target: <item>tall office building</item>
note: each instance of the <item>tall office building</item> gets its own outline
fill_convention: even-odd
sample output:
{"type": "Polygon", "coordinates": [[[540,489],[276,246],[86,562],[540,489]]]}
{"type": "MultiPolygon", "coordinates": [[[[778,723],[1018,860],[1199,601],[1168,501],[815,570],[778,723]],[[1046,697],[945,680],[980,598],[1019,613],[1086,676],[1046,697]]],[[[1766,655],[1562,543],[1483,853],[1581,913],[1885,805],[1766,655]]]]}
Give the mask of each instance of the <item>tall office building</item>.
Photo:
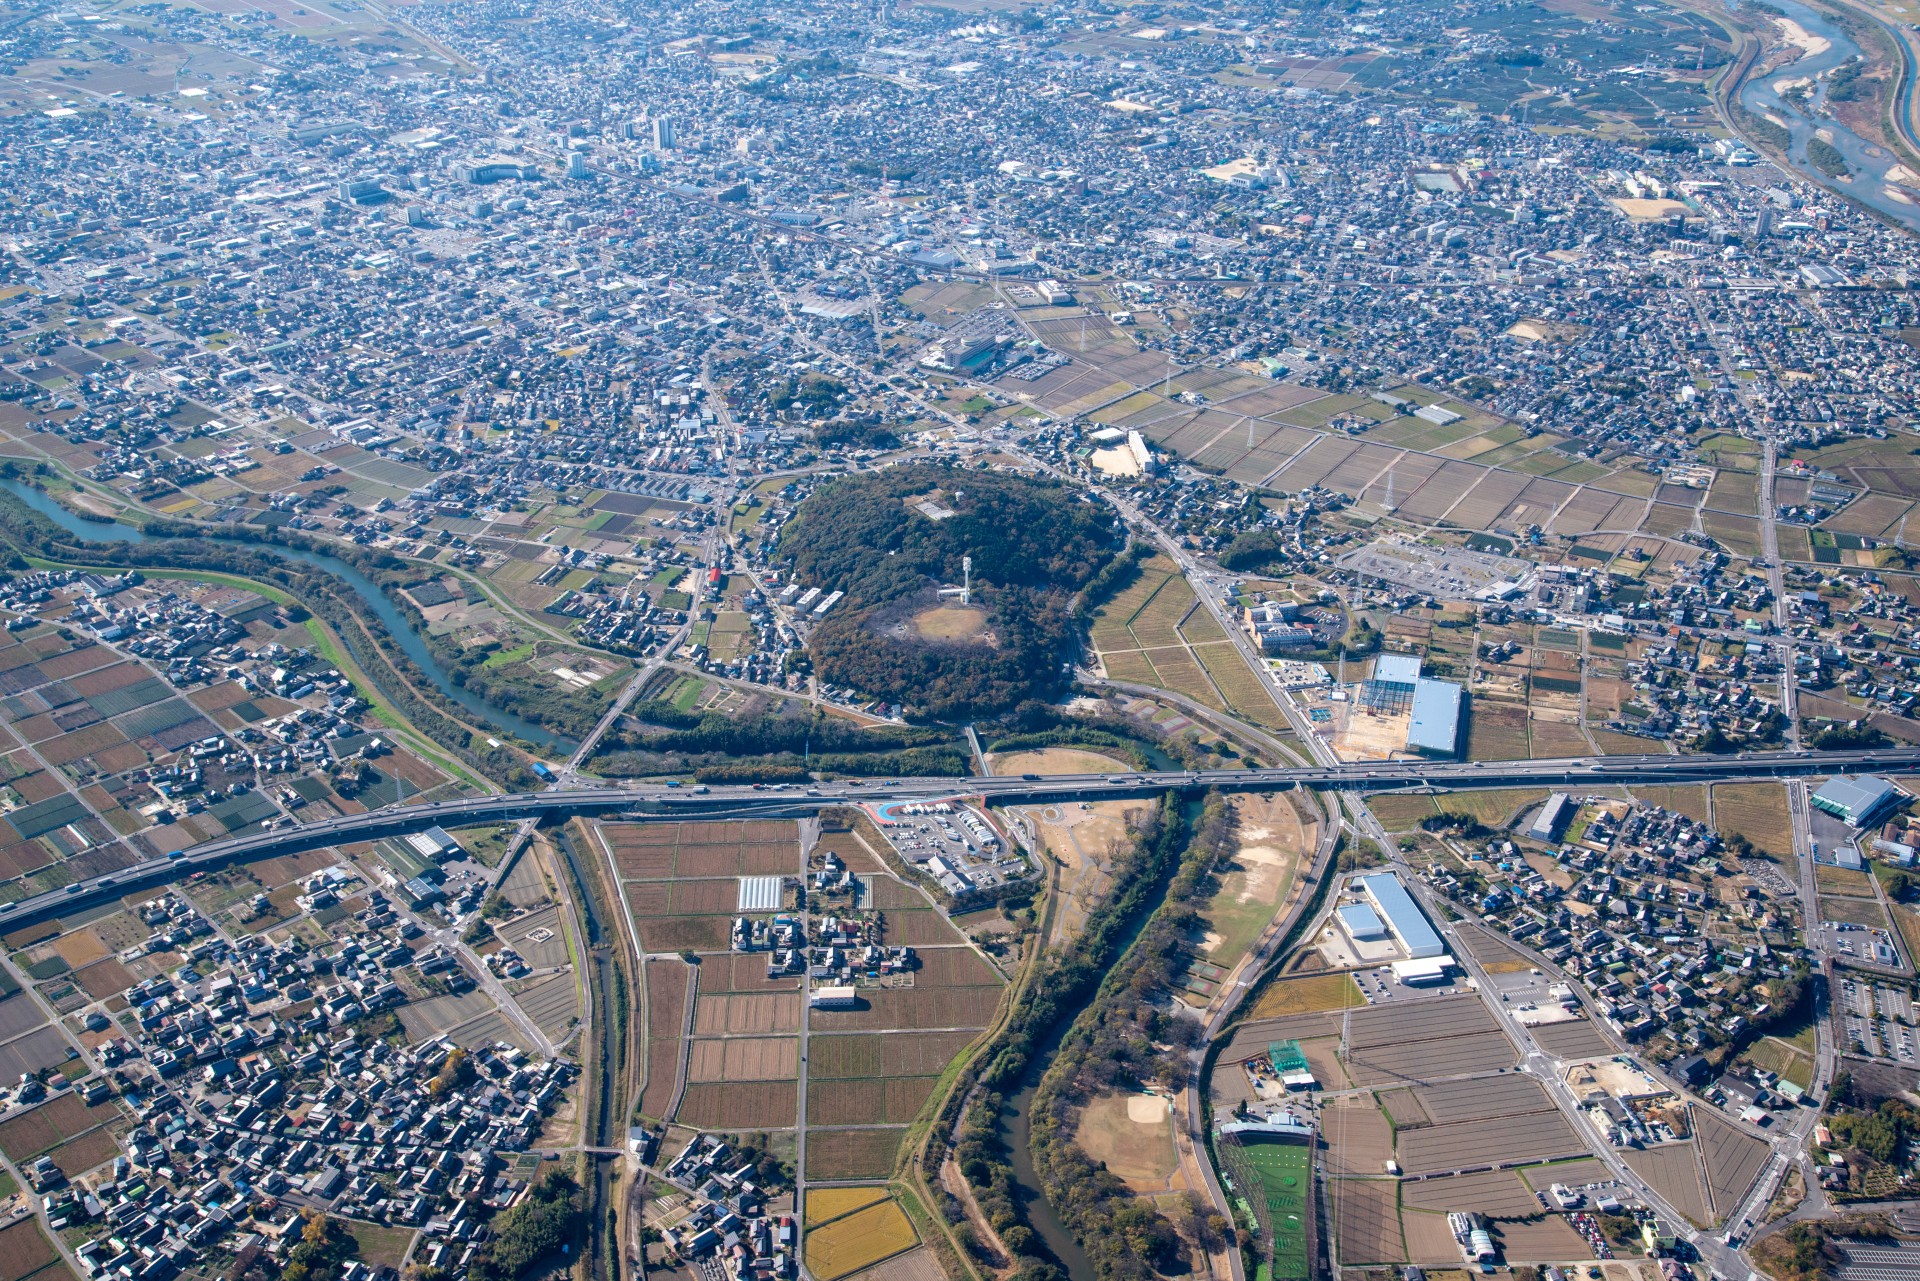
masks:
{"type": "Polygon", "coordinates": [[[676,132],[673,121],[669,117],[661,116],[653,119],[651,123],[653,144],[655,148],[662,150],[671,150],[675,144],[676,132]]]}

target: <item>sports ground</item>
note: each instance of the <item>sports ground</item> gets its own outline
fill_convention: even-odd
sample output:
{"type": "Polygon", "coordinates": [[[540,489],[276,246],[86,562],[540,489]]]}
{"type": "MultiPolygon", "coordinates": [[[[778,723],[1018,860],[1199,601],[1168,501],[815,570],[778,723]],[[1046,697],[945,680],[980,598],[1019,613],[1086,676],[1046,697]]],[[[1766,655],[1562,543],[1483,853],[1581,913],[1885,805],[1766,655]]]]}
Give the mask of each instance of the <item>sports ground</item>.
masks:
{"type": "Polygon", "coordinates": [[[1263,1193],[1265,1213],[1255,1215],[1271,1233],[1271,1261],[1260,1269],[1260,1281],[1307,1281],[1312,1275],[1310,1233],[1312,1148],[1306,1144],[1277,1137],[1250,1135],[1221,1140],[1221,1148],[1233,1150],[1227,1161],[1244,1184],[1243,1194],[1263,1193]]]}

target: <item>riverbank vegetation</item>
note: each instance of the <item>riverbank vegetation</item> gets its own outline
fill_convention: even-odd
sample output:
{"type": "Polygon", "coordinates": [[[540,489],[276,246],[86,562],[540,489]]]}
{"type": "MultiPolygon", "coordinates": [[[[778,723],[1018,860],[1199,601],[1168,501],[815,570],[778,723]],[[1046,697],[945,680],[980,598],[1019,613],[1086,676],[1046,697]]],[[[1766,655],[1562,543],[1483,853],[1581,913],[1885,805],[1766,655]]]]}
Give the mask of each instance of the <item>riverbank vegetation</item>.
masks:
{"type": "MultiPolygon", "coordinates": [[[[1080,1006],[1094,996],[1127,948],[1134,929],[1161,898],[1187,850],[1191,830],[1180,803],[1168,797],[1142,818],[1130,846],[1113,861],[1111,893],[1067,946],[1037,959],[1030,979],[1017,996],[1000,1033],[965,1070],[933,1126],[926,1155],[927,1168],[937,1168],[950,1148],[989,1225],[1018,1259],[1015,1275],[1023,1281],[1059,1281],[1065,1273],[1043,1257],[1037,1236],[1024,1221],[1010,1153],[999,1129],[1007,1096],[1021,1088],[1055,1036],[1080,1006]]],[[[1137,1214],[1101,1229],[1126,1248],[1157,1247],[1172,1234],[1149,1206],[1150,1217],[1137,1214]]],[[[1115,1270],[1127,1266],[1103,1244],[1099,1255],[1115,1270]]],[[[951,1222],[963,1220],[957,1202],[944,1207],[951,1222]]],[[[1101,1272],[1101,1277],[1134,1275],[1118,1270],[1101,1272]]],[[[1089,1228],[1096,1216],[1077,1216],[1089,1228]]]]}
{"type": "MultiPolygon", "coordinates": [[[[473,731],[456,718],[462,710],[435,692],[427,674],[407,658],[385,626],[338,575],[248,544],[267,542],[255,527],[236,526],[232,537],[208,538],[199,528],[170,521],[152,520],[141,526],[152,542],[91,541],[74,537],[9,493],[0,492],[0,539],[9,569],[27,569],[29,557],[57,563],[164,573],[170,570],[217,573],[255,581],[284,591],[325,624],[383,698],[418,731],[492,781],[514,790],[528,790],[538,785],[524,754],[473,731]]],[[[310,540],[288,538],[285,545],[324,554],[337,554],[334,548],[308,545],[310,540]]],[[[345,563],[362,568],[351,555],[338,555],[345,563]]]]}
{"type": "Polygon", "coordinates": [[[1184,1208],[1179,1231],[1151,1198],[1140,1195],[1084,1152],[1074,1138],[1084,1108],[1097,1096],[1151,1089],[1172,1097],[1184,1089],[1203,1030],[1201,1023],[1177,1008],[1174,993],[1186,964],[1187,942],[1205,928],[1199,910],[1218,888],[1215,869],[1237,850],[1234,812],[1217,793],[1208,799],[1159,907],[1101,984],[1091,1003],[1070,1028],[1036,1090],[1031,1109],[1032,1155],[1047,1197],[1090,1258],[1101,1281],[1145,1281],[1159,1273],[1186,1270],[1185,1249],[1217,1247],[1232,1225],[1196,1200],[1184,1208]]]}

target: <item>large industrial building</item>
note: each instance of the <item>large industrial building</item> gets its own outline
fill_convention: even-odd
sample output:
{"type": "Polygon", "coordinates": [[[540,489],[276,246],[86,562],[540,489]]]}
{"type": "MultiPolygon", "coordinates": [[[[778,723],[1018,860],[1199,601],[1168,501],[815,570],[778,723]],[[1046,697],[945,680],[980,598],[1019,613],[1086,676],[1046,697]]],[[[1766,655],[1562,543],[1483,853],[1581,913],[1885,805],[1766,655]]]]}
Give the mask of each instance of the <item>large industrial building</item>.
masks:
{"type": "Polygon", "coordinates": [[[1434,958],[1446,953],[1445,944],[1396,875],[1387,871],[1358,877],[1356,883],[1378,914],[1401,944],[1410,959],[1434,958]]]}
{"type": "Polygon", "coordinates": [[[1384,654],[1375,659],[1374,671],[1362,690],[1362,702],[1367,712],[1378,715],[1411,712],[1406,749],[1426,757],[1457,757],[1464,705],[1463,686],[1423,676],[1421,660],[1412,655],[1384,654]]]}
{"type": "Polygon", "coordinates": [[[1905,794],[1885,779],[1875,776],[1839,776],[1828,780],[1810,799],[1814,806],[1856,828],[1868,826],[1883,817],[1897,804],[1906,799],[1905,794]]]}

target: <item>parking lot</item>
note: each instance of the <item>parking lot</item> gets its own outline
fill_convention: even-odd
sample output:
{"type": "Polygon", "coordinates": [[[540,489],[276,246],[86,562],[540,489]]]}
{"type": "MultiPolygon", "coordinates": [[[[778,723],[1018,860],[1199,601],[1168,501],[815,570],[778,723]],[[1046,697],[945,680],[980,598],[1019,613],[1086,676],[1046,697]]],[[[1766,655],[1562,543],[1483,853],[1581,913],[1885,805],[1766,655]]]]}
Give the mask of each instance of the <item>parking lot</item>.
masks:
{"type": "Polygon", "coordinates": [[[1424,986],[1408,986],[1397,981],[1389,966],[1379,966],[1352,971],[1352,976],[1369,1005],[1394,1003],[1435,996],[1463,993],[1468,989],[1456,982],[1424,986]]]}
{"type": "Polygon", "coordinates": [[[907,862],[926,867],[938,859],[941,865],[928,868],[944,884],[954,872],[972,887],[991,888],[1028,874],[1031,870],[984,816],[958,800],[914,803],[890,803],[869,807],[885,835],[907,862]]]}
{"type": "Polygon", "coordinates": [[[1920,1065],[1920,1054],[1916,1053],[1916,1032],[1912,1025],[1914,1012],[1906,991],[1887,984],[1870,982],[1842,971],[1839,975],[1840,993],[1835,1007],[1841,1023],[1842,1049],[1858,1049],[1869,1056],[1889,1059],[1906,1064],[1920,1065]]]}

